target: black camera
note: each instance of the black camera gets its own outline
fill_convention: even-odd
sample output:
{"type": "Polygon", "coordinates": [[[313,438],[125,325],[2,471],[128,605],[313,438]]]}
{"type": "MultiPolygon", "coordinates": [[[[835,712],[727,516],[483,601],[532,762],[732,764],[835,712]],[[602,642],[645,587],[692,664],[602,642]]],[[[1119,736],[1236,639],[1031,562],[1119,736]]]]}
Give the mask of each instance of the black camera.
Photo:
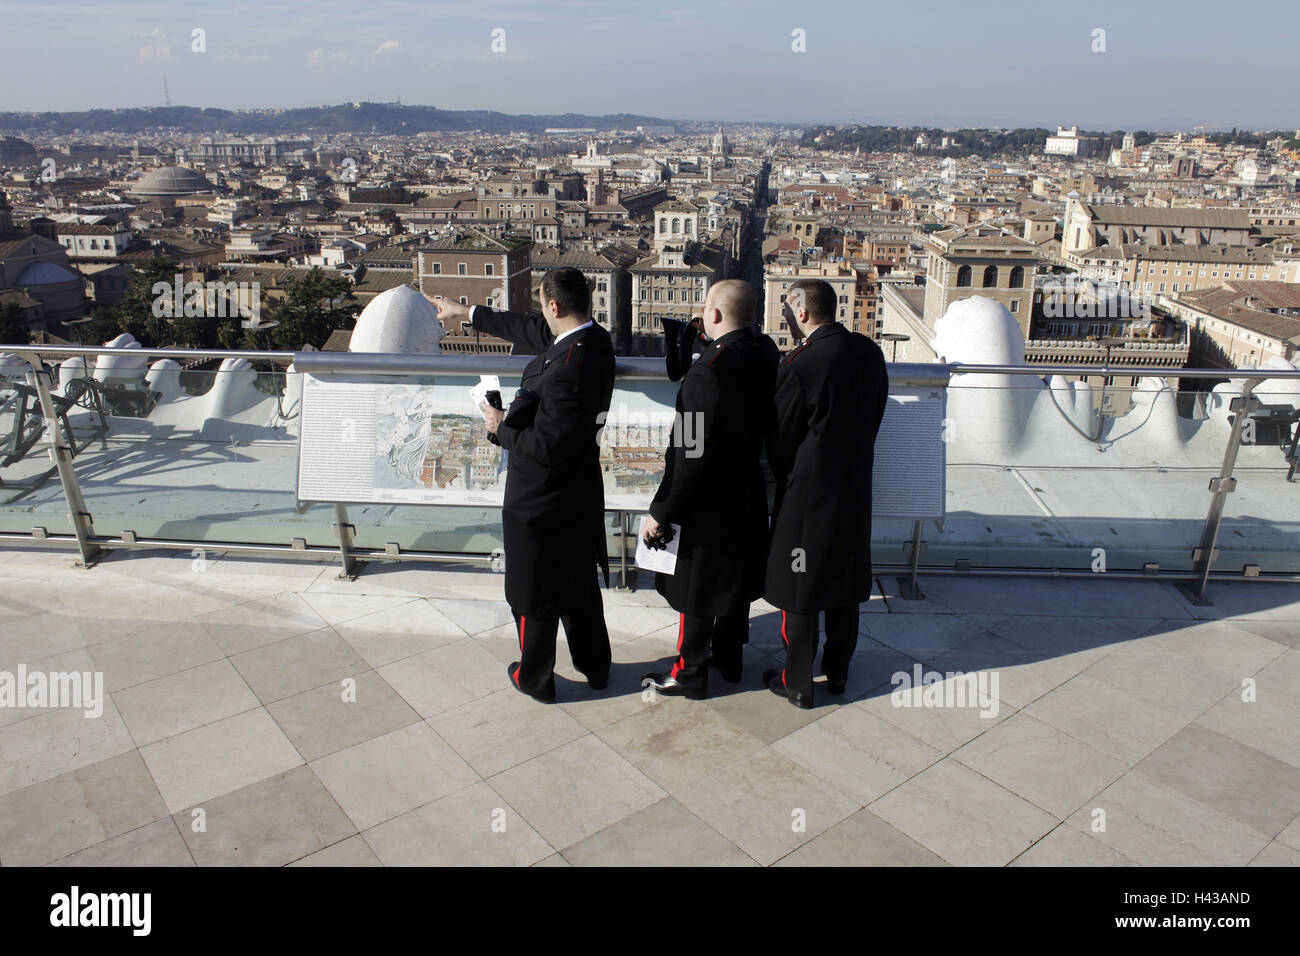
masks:
{"type": "Polygon", "coordinates": [[[659,531],[655,534],[646,536],[644,540],[647,547],[652,550],[664,550],[673,540],[675,533],[671,524],[660,525],[659,531]]]}

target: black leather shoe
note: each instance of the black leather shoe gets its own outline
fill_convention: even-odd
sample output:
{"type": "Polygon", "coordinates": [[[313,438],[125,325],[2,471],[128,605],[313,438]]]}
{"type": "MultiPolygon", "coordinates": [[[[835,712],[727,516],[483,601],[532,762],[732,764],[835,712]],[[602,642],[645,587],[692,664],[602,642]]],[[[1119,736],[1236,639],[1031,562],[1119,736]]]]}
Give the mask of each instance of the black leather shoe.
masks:
{"type": "Polygon", "coordinates": [[[811,709],[812,705],[811,697],[800,694],[791,694],[787,689],[780,670],[764,670],[763,681],[771,692],[785,699],[794,706],[804,709],[811,709]]]}
{"type": "Polygon", "coordinates": [[[694,700],[702,700],[707,698],[707,685],[699,686],[691,686],[682,684],[668,673],[651,672],[643,675],[641,687],[650,686],[658,693],[668,696],[681,696],[694,700]]]}
{"type": "Polygon", "coordinates": [[[587,676],[587,682],[590,688],[597,691],[605,689],[608,684],[608,672],[606,674],[598,678],[587,676]]]}
{"type": "Polygon", "coordinates": [[[727,682],[733,684],[739,683],[742,679],[742,670],[739,668],[733,671],[728,671],[723,669],[717,664],[710,659],[709,667],[718,671],[727,682]]]}
{"type": "Polygon", "coordinates": [[[841,696],[845,694],[847,681],[835,681],[827,677],[827,688],[830,694],[836,696],[841,696]]]}
{"type": "Polygon", "coordinates": [[[525,691],[519,686],[516,676],[518,670],[520,666],[520,662],[511,662],[506,669],[512,686],[521,693],[527,694],[535,700],[542,703],[553,703],[555,698],[553,693],[549,696],[534,694],[525,691]]]}

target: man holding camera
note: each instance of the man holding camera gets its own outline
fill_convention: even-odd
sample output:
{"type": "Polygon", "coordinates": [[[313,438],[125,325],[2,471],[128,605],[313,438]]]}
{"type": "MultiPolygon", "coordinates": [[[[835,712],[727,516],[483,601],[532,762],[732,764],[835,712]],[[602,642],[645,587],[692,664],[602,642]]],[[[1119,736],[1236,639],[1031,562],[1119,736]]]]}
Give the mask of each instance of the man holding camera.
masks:
{"type": "Polygon", "coordinates": [[[747,282],[727,279],[710,287],[700,312],[700,357],[686,367],[676,403],[676,422],[661,484],[650,506],[646,538],[657,538],[674,524],[682,528],[674,574],[656,574],[656,588],[680,615],[676,658],[669,672],[646,674],[642,681],[662,694],[698,699],[706,698],[710,664],[733,684],[741,678],[743,645],[747,637],[750,603],[761,594],[767,538],[767,501],[760,457],[779,353],[773,341],[753,328],[754,294],[747,282]]]}

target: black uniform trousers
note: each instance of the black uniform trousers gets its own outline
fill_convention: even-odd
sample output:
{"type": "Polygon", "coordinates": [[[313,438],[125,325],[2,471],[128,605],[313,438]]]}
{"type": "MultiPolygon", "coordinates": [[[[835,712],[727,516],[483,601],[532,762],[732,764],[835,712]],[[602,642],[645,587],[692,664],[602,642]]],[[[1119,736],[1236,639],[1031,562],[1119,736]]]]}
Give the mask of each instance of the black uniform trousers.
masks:
{"type": "Polygon", "coordinates": [[[739,672],[742,666],[743,646],[748,637],[749,617],[747,609],[743,612],[717,617],[680,614],[679,633],[677,648],[679,655],[672,667],[671,676],[684,685],[691,688],[707,689],[707,679],[710,660],[725,673],[739,672]]]}
{"type": "MultiPolygon", "coordinates": [[[[786,666],[782,674],[788,693],[811,696],[813,689],[814,663],[819,642],[818,613],[802,614],[782,611],[782,635],[786,649],[786,666]]],[[[850,660],[858,642],[859,607],[857,603],[843,607],[824,610],[826,642],[823,654],[823,669],[830,681],[838,682],[847,681],[850,660]]]]}
{"type": "Polygon", "coordinates": [[[595,574],[585,572],[578,581],[574,581],[569,598],[570,612],[557,618],[537,618],[514,614],[520,646],[520,666],[513,677],[519,689],[538,698],[551,699],[555,696],[554,671],[558,625],[563,623],[573,665],[590,680],[602,682],[607,679],[611,662],[611,653],[600,590],[595,574]]]}

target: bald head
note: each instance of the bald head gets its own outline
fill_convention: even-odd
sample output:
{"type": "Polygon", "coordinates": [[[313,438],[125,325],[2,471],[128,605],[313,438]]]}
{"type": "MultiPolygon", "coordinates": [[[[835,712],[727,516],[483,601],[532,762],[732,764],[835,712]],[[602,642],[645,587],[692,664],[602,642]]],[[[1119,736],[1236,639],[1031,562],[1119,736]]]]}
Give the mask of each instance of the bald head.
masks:
{"type": "Polygon", "coordinates": [[[707,294],[706,309],[717,309],[721,314],[720,326],[728,331],[732,331],[749,326],[752,322],[755,303],[755,294],[750,285],[742,280],[733,279],[719,282],[711,286],[707,294]]]}

